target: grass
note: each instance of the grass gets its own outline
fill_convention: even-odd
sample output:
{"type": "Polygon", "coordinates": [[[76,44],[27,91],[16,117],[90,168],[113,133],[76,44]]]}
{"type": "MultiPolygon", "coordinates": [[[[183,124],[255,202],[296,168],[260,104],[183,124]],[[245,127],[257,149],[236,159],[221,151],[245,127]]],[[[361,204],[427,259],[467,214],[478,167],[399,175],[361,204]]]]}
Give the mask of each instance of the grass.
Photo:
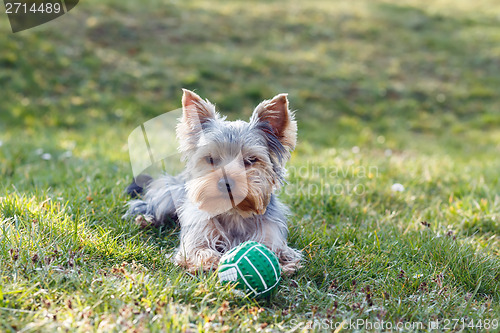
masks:
{"type": "Polygon", "coordinates": [[[500,140],[500,51],[499,4],[492,0],[423,2],[419,1],[257,1],[250,4],[240,1],[133,2],[86,0],[68,14],[33,30],[11,35],[6,19],[0,22],[0,81],[2,85],[0,114],[0,331],[139,331],[143,330],[184,331],[308,331],[308,325],[319,331],[343,322],[348,332],[350,321],[391,322],[394,326],[422,322],[421,330],[431,330],[430,321],[440,320],[442,331],[453,327],[453,319],[464,320],[469,331],[484,331],[486,322],[500,321],[500,184],[498,180],[500,140]],[[299,122],[299,145],[290,162],[289,184],[280,195],[292,208],[289,243],[305,253],[304,269],[283,281],[277,295],[269,301],[246,300],[234,296],[229,288],[218,285],[216,275],[190,276],[165,259],[178,243],[178,229],[142,230],[121,218],[127,199],[122,189],[132,180],[126,143],[128,135],[140,123],[179,106],[182,86],[212,100],[231,119],[246,117],[260,100],[287,91],[299,122]],[[404,185],[403,193],[390,190],[395,182],[404,185]]]}

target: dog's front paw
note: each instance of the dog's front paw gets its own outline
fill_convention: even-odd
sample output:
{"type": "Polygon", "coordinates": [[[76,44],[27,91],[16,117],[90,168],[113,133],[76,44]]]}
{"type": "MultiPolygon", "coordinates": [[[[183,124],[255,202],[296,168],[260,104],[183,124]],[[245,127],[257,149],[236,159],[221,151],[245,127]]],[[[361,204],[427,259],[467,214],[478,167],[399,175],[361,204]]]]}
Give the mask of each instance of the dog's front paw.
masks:
{"type": "Polygon", "coordinates": [[[220,258],[221,257],[219,253],[213,250],[209,249],[200,249],[188,254],[179,251],[174,258],[174,262],[178,265],[185,268],[188,272],[193,273],[201,271],[209,272],[208,271],[216,270],[218,266],[220,258]]]}
{"type": "Polygon", "coordinates": [[[214,251],[210,250],[206,250],[209,253],[203,254],[203,258],[200,262],[200,268],[202,268],[204,272],[205,271],[210,271],[215,270],[219,267],[218,266],[220,259],[220,255],[218,254],[214,254],[214,251]]]}

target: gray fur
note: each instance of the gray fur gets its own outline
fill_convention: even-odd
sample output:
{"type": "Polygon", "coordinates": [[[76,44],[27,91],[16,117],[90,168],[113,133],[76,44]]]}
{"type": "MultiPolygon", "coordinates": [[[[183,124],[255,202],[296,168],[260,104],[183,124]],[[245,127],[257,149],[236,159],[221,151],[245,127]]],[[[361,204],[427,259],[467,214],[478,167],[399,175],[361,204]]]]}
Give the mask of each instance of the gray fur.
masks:
{"type": "Polygon", "coordinates": [[[166,174],[150,183],[147,188],[143,199],[131,200],[128,204],[128,209],[123,218],[128,218],[143,215],[149,219],[156,226],[167,224],[171,221],[177,221],[177,209],[185,199],[185,191],[184,187],[185,181],[185,173],[182,173],[175,177],[166,174]]]}

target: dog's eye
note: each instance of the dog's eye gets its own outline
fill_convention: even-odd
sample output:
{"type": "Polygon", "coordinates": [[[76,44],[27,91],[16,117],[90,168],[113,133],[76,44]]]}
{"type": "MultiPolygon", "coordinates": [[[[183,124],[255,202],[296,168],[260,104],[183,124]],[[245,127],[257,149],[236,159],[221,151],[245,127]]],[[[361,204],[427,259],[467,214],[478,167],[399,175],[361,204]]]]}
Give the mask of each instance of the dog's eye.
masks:
{"type": "Polygon", "coordinates": [[[214,161],[212,157],[210,156],[206,156],[205,159],[206,162],[211,165],[214,165],[214,161]]]}
{"type": "Polygon", "coordinates": [[[210,156],[206,156],[205,159],[206,163],[207,163],[213,166],[218,163],[218,159],[215,159],[210,156]]]}
{"type": "Polygon", "coordinates": [[[256,163],[259,160],[255,157],[251,157],[244,160],[245,167],[246,165],[247,167],[252,165],[256,163]]]}

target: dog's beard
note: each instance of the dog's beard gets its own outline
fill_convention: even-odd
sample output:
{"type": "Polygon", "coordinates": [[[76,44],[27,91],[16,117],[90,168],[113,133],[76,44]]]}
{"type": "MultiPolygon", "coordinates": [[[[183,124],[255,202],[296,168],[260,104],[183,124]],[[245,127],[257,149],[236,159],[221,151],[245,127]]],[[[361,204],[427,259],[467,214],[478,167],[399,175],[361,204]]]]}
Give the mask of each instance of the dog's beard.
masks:
{"type": "Polygon", "coordinates": [[[231,174],[231,178],[233,179],[235,185],[230,190],[220,190],[217,185],[220,180],[227,176],[223,170],[224,169],[217,169],[203,176],[198,177],[188,181],[186,184],[188,197],[191,201],[197,204],[199,209],[209,213],[211,216],[215,216],[231,210],[244,200],[248,192],[248,188],[245,173],[243,172],[231,174]]]}
{"type": "Polygon", "coordinates": [[[263,173],[256,170],[245,170],[238,172],[231,172],[225,168],[212,171],[207,175],[188,180],[186,184],[188,199],[198,205],[199,209],[208,213],[213,217],[225,213],[236,213],[245,218],[254,215],[260,215],[264,214],[269,203],[273,187],[271,177],[267,176],[263,173]],[[220,190],[217,185],[218,181],[224,177],[231,177],[235,185],[231,190],[220,190]]]}

